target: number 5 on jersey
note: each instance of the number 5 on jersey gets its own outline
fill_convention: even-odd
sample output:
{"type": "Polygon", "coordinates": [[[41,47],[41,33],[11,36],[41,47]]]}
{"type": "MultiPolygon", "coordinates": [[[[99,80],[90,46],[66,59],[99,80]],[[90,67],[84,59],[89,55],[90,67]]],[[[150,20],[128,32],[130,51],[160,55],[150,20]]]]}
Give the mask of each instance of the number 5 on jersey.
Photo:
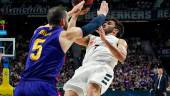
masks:
{"type": "Polygon", "coordinates": [[[30,58],[33,60],[38,60],[40,58],[42,51],[42,47],[43,49],[42,44],[43,43],[45,42],[45,39],[36,39],[34,42],[34,44],[32,49],[32,53],[30,54],[30,58]],[[36,52],[37,53],[34,52],[35,50],[36,52]]]}

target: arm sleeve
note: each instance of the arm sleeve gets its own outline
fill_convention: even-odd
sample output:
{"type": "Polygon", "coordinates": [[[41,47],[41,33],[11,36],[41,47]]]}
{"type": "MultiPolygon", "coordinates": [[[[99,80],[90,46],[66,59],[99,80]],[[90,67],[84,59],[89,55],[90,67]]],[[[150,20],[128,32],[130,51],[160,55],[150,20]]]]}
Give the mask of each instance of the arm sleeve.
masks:
{"type": "Polygon", "coordinates": [[[87,24],[85,25],[81,28],[83,33],[83,35],[84,37],[92,33],[93,32],[105,22],[106,16],[104,15],[100,15],[96,17],[91,21],[87,24]]]}

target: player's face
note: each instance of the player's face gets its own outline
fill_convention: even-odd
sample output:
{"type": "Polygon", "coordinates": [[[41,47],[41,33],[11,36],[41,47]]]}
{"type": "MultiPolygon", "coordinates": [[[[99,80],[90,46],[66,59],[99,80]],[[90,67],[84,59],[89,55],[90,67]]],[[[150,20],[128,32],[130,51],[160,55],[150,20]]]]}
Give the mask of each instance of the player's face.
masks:
{"type": "Polygon", "coordinates": [[[111,20],[108,21],[107,21],[103,24],[103,28],[106,34],[108,34],[114,32],[115,26],[115,22],[111,20]]]}

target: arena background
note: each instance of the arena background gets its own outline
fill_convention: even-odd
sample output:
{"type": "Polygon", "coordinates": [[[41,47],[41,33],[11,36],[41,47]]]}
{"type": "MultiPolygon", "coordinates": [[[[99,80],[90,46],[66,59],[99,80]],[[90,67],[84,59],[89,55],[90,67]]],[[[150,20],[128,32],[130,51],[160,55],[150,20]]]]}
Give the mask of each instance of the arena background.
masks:
{"type": "MultiPolygon", "coordinates": [[[[152,78],[155,74],[155,70],[159,64],[162,64],[168,75],[170,75],[170,27],[170,0],[106,0],[109,4],[110,11],[108,15],[108,19],[116,18],[123,22],[125,29],[125,33],[123,37],[127,41],[128,45],[128,53],[127,58],[123,65],[118,64],[114,69],[115,73],[115,77],[112,84],[111,83],[110,89],[106,92],[105,96],[148,96],[151,94],[149,92],[151,88],[152,84],[152,78]]],[[[0,38],[6,38],[4,37],[12,38],[16,38],[16,52],[15,57],[10,59],[10,84],[15,87],[20,79],[20,75],[24,67],[25,63],[25,59],[28,53],[28,49],[29,41],[33,33],[36,28],[47,23],[46,18],[46,14],[49,8],[58,5],[65,5],[68,11],[71,7],[71,0],[8,0],[0,0],[0,18],[1,30],[3,30],[2,25],[4,25],[8,35],[1,34],[0,38]],[[5,20],[5,24],[1,22],[5,20]]],[[[62,95],[63,92],[62,88],[64,83],[74,74],[74,70],[80,66],[85,53],[85,48],[81,46],[74,44],[70,49],[66,56],[65,60],[65,64],[60,76],[56,78],[59,81],[57,86],[62,95]]],[[[85,24],[90,20],[96,15],[96,11],[99,7],[101,0],[95,0],[95,1],[89,13],[85,16],[80,16],[78,21],[77,26],[81,26],[85,24]]],[[[2,71],[3,67],[0,63],[0,74],[2,71]]],[[[2,74],[1,74],[0,78],[2,82],[2,74]]]]}

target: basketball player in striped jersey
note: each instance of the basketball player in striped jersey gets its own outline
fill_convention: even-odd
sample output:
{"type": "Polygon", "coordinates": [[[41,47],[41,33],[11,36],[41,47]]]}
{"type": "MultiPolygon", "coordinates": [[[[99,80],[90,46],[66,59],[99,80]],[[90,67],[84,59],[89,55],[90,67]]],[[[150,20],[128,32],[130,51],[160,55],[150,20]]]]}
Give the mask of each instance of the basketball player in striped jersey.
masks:
{"type": "Polygon", "coordinates": [[[107,90],[109,86],[112,82],[114,76],[112,75],[114,74],[113,70],[118,61],[123,62],[124,62],[125,59],[127,54],[127,44],[125,40],[120,38],[121,35],[123,35],[124,29],[122,23],[115,19],[113,19],[105,22],[102,27],[95,31],[99,33],[100,37],[92,35],[88,35],[88,36],[82,39],[78,39],[76,42],[77,44],[86,46],[87,47],[85,56],[81,67],[78,68],[75,72],[74,76],[64,85],[65,95],[66,96],[100,96],[107,90]]]}

